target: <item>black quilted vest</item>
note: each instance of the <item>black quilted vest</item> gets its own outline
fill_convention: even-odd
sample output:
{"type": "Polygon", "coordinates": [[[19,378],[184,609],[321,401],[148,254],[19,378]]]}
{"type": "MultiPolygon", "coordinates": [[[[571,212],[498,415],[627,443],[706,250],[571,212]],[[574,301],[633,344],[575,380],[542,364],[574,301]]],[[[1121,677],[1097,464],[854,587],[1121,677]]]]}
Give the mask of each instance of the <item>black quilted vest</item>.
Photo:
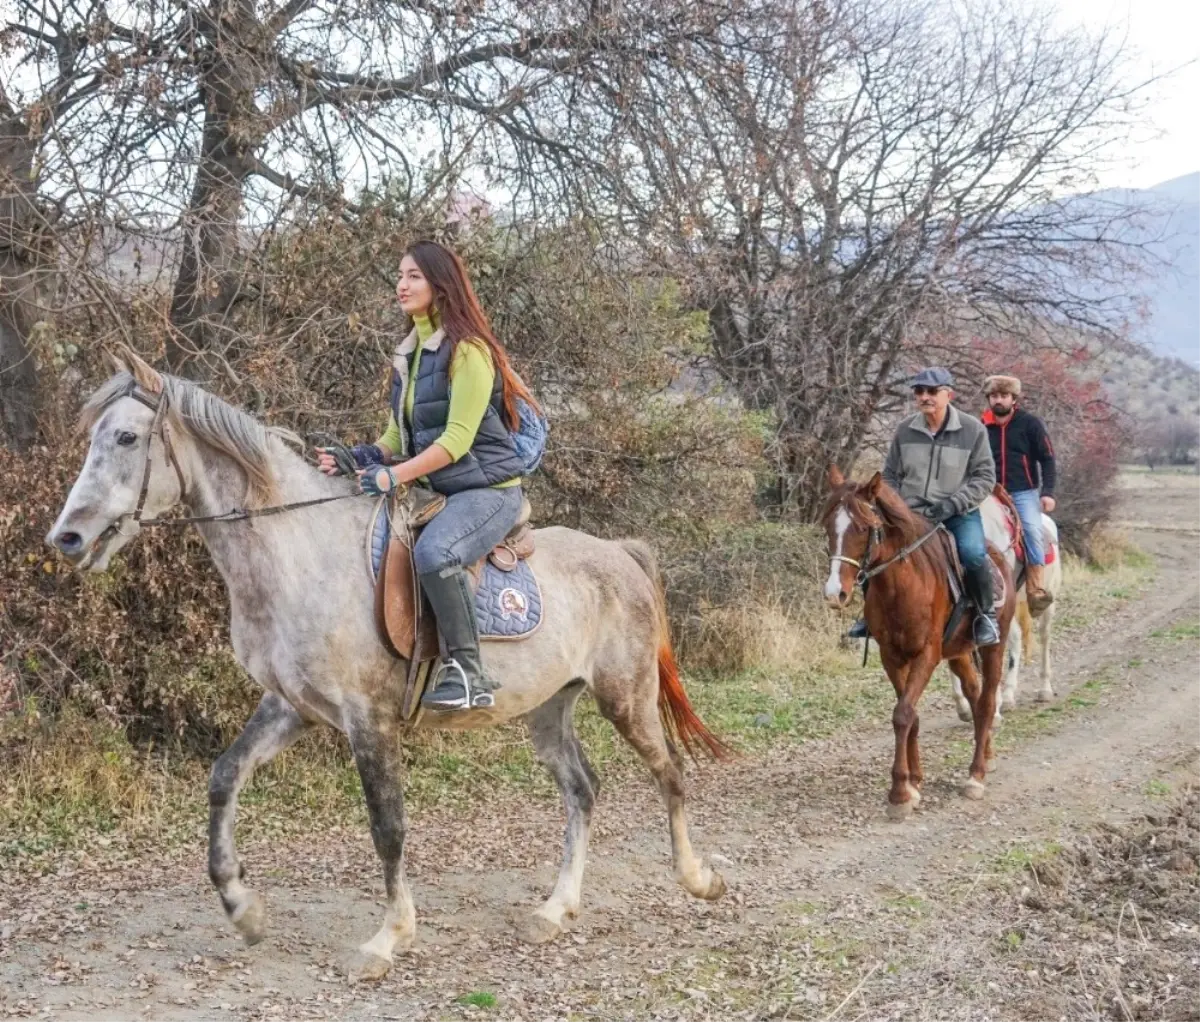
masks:
{"type": "MultiPolygon", "coordinates": [[[[471,489],[485,488],[523,475],[523,468],[502,415],[502,378],[496,373],[489,403],[471,448],[461,459],[430,475],[429,484],[436,491],[448,495],[471,489]]],[[[409,384],[415,388],[411,426],[404,418],[405,378],[393,367],[391,406],[397,422],[403,424],[409,457],[420,454],[439,438],[447,426],[450,398],[450,367],[452,346],[445,337],[436,349],[422,349],[416,379],[409,384]]]]}

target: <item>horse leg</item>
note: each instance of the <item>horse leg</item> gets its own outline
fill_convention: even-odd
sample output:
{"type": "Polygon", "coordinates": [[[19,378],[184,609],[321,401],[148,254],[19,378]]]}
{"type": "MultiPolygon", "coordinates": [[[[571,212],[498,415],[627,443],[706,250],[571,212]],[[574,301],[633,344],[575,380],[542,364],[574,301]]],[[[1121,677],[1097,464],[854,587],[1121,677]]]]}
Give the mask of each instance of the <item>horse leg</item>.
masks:
{"type": "Polygon", "coordinates": [[[907,818],[920,802],[919,785],[922,779],[918,750],[919,718],[916,706],[936,666],[937,662],[928,651],[924,651],[897,672],[893,682],[898,698],[893,713],[893,724],[895,735],[895,753],[892,775],[892,786],[888,795],[887,818],[898,821],[907,818]]]}
{"type": "Polygon", "coordinates": [[[970,776],[959,791],[964,797],[975,800],[983,798],[987,759],[991,757],[991,735],[998,693],[1003,670],[1004,646],[999,644],[980,649],[984,675],[981,683],[970,655],[956,658],[950,662],[951,668],[960,677],[973,709],[975,738],[975,750],[970,769],[970,776]]]}
{"type": "Polygon", "coordinates": [[[292,706],[279,696],[269,693],[264,695],[241,734],[215,762],[210,775],[209,792],[209,876],[219,895],[226,913],[247,944],[253,945],[265,936],[265,908],[262,898],[244,885],[245,871],[238,860],[234,838],[238,793],[257,767],[266,763],[293,744],[304,732],[308,726],[292,706]]]}
{"type": "Polygon", "coordinates": [[[599,780],[588,762],[574,729],[573,716],[578,699],[584,689],[583,683],[573,683],[525,717],[537,756],[554,778],[562,795],[567,819],[564,841],[564,855],[556,885],[549,899],[524,921],[521,927],[523,937],[536,944],[555,938],[564,928],[564,924],[577,918],[580,909],[582,883],[588,849],[592,811],[599,791],[599,780]]]}
{"type": "Polygon", "coordinates": [[[1033,628],[1033,619],[1028,606],[1027,600],[1018,600],[1014,614],[1014,621],[1020,628],[1025,655],[1025,663],[1031,662],[1032,658],[1033,628]]]}
{"type": "Polygon", "coordinates": [[[1021,627],[1010,628],[1005,655],[1005,667],[1000,705],[997,709],[996,720],[997,725],[1001,717],[1001,708],[1008,710],[1015,709],[1019,683],[1019,676],[1023,660],[1024,633],[1021,627]]]}
{"type": "Polygon", "coordinates": [[[909,775],[909,792],[911,805],[915,808],[920,805],[921,799],[920,789],[924,779],[920,758],[918,741],[919,731],[919,715],[914,709],[913,722],[908,734],[907,745],[907,755],[909,775]]]}
{"type": "Polygon", "coordinates": [[[970,704],[964,694],[959,677],[955,673],[951,672],[956,709],[959,719],[965,722],[970,723],[973,719],[973,712],[970,704]]]}
{"type": "Polygon", "coordinates": [[[1039,621],[1040,653],[1041,658],[1040,671],[1040,688],[1036,697],[1039,702],[1051,701],[1055,695],[1052,683],[1052,673],[1050,651],[1052,624],[1055,611],[1054,604],[1050,604],[1042,614],[1039,621]]]}
{"type": "Polygon", "coordinates": [[[599,710],[638,753],[659,785],[667,807],[672,849],[673,870],[676,881],[693,896],[706,900],[716,900],[725,892],[726,886],[721,874],[702,863],[692,850],[686,821],[682,761],[673,745],[666,739],[657,708],[658,679],[656,662],[652,662],[636,676],[643,681],[630,685],[610,685],[599,679],[594,689],[599,710]]]}
{"type": "Polygon", "coordinates": [[[406,828],[399,735],[395,728],[372,721],[354,725],[349,734],[351,747],[362,783],[369,816],[373,843],[383,867],[387,906],[382,927],[369,941],[359,947],[348,963],[346,971],[351,982],[380,979],[387,974],[392,963],[394,948],[407,949],[415,939],[416,919],[411,894],[403,874],[403,848],[406,828]]]}

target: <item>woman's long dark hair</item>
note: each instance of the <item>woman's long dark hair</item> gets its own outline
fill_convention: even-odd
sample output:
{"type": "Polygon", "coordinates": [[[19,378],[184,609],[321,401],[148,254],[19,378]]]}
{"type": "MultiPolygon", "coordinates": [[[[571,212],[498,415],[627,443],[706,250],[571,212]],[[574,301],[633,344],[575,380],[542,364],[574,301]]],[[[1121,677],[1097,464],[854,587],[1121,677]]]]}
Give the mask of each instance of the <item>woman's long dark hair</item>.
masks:
{"type": "Polygon", "coordinates": [[[438,316],[440,325],[453,349],[462,341],[471,341],[484,344],[490,353],[494,367],[501,377],[504,417],[510,430],[518,429],[519,420],[516,402],[519,397],[541,411],[536,401],[513,370],[505,350],[495,336],[476,295],[460,258],[451,250],[437,242],[424,240],[414,244],[406,252],[417,264],[433,291],[433,304],[438,316]]]}

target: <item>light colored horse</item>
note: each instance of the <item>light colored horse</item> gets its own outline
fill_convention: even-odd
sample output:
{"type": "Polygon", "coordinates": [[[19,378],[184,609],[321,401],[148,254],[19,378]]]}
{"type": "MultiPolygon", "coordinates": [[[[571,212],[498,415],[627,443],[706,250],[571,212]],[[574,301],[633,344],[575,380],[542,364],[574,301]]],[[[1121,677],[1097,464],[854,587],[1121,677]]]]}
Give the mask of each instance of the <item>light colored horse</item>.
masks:
{"type": "MultiPolygon", "coordinates": [[[[1010,629],[1006,652],[1006,668],[1000,699],[997,704],[994,721],[997,725],[1002,721],[1002,710],[1016,709],[1020,670],[1031,641],[1033,620],[1029,611],[1026,592],[1023,585],[1018,594],[1016,623],[1020,626],[1010,629]]],[[[1003,508],[994,496],[989,496],[981,506],[987,540],[1003,552],[1015,576],[1017,569],[1016,553],[1008,531],[1003,508]]],[[[1050,657],[1050,640],[1055,610],[1053,602],[1037,619],[1041,651],[1041,686],[1036,697],[1040,703],[1054,698],[1050,657]]],[[[1047,536],[1047,546],[1054,546],[1054,562],[1045,566],[1045,588],[1057,598],[1062,589],[1062,562],[1056,523],[1047,515],[1043,514],[1043,523],[1047,536]]],[[[957,713],[961,720],[970,724],[972,719],[969,704],[963,694],[956,676],[953,681],[957,713]]]]}
{"type": "Polygon", "coordinates": [[[1059,544],[1057,526],[1048,515],[1043,514],[1042,519],[1047,538],[1047,549],[1053,549],[1053,561],[1046,565],[1044,575],[1046,589],[1056,600],[1034,618],[1029,609],[1025,589],[1020,590],[1017,617],[1020,627],[1011,632],[1008,650],[1009,660],[1003,692],[1002,709],[1015,709],[1022,664],[1031,656],[1034,625],[1038,632],[1040,655],[1040,685],[1034,699],[1039,702],[1048,702],[1055,697],[1051,659],[1051,638],[1057,603],[1063,591],[1063,573],[1062,552],[1059,544]]]}
{"type": "MultiPolygon", "coordinates": [[[[325,723],[347,734],[362,781],[375,847],[383,866],[387,906],[382,928],[353,955],[347,970],[353,979],[379,978],[415,937],[416,919],[402,861],[406,825],[401,777],[401,746],[408,726],[399,715],[399,698],[407,665],[387,654],[374,628],[372,587],[363,549],[372,503],[362,498],[335,500],[270,516],[197,525],[230,593],[232,645],[238,660],[266,692],[242,734],[214,764],[210,784],[209,872],[228,916],[249,944],[265,935],[263,899],[245,885],[234,842],[237,795],[254,770],[290,746],[313,724],[325,723]]],[[[686,824],[681,760],[668,734],[721,749],[689,707],[673,663],[661,586],[651,550],[636,541],[607,541],[564,528],[538,530],[532,563],[543,591],[544,618],[538,631],[520,642],[484,643],[487,671],[502,683],[492,709],[421,717],[420,727],[480,728],[523,717],[537,753],[562,791],[567,819],[563,864],[553,893],[525,922],[523,936],[539,941],[555,937],[579,913],[592,810],[600,786],[574,730],[573,713],[581,693],[590,690],[600,711],[637,751],[657,781],[666,802],[675,878],[691,895],[709,900],[722,896],[725,881],[693,853],[686,824]]],[[[160,374],[129,352],[119,373],[96,391],[83,410],[91,441],[86,461],[47,540],[81,568],[102,572],[145,521],[182,503],[198,518],[240,507],[349,497],[355,489],[349,480],[326,478],[285,445],[291,434],[268,428],[192,383],[160,374]]]]}

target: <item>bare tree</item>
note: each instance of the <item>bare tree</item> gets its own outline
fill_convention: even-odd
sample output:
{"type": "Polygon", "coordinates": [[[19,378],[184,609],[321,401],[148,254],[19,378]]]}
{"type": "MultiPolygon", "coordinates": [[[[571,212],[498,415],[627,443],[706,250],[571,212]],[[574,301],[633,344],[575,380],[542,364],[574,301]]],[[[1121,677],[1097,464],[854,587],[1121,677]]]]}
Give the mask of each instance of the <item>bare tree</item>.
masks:
{"type": "Polygon", "coordinates": [[[106,261],[101,249],[136,243],[139,264],[146,247],[156,249],[171,290],[165,351],[169,365],[188,373],[237,375],[232,367],[245,349],[238,322],[238,306],[262,298],[261,263],[249,256],[272,243],[272,225],[301,224],[316,211],[352,220],[381,201],[419,212],[423,202],[440,201],[454,181],[504,189],[514,200],[540,204],[566,195],[570,168],[583,157],[556,129],[552,113],[570,106],[572,89],[596,67],[635,67],[657,59],[669,42],[712,33],[721,5],[644,0],[615,4],[546,1],[491,4],[374,1],[346,5],[335,0],[208,0],[202,3],[142,0],[116,5],[90,0],[45,4],[20,0],[0,60],[11,98],[10,121],[28,124],[30,112],[41,111],[40,129],[28,136],[38,193],[58,213],[59,241],[72,240],[65,257],[91,269],[106,261]]]}
{"type": "Polygon", "coordinates": [[[94,85],[81,68],[89,42],[87,35],[57,33],[39,4],[18,0],[15,13],[25,21],[9,23],[0,33],[0,56],[6,73],[0,79],[0,422],[8,442],[18,449],[26,448],[37,438],[40,391],[35,354],[29,341],[53,276],[52,246],[48,244],[46,207],[39,199],[44,176],[42,153],[48,134],[94,93],[94,85]],[[36,70],[30,68],[31,61],[41,64],[36,70]]]}
{"type": "Polygon", "coordinates": [[[1131,309],[1108,297],[1137,263],[1119,229],[1128,209],[1055,197],[1085,185],[1131,113],[1134,91],[1123,81],[1119,56],[1106,40],[1058,32],[1047,15],[998,1],[961,6],[923,0],[820,0],[804,4],[753,0],[714,37],[679,42],[669,63],[599,83],[608,98],[593,141],[622,172],[596,177],[593,191],[605,197],[598,214],[621,236],[638,240],[641,257],[686,280],[694,301],[710,315],[713,363],[749,406],[773,414],[778,505],[811,514],[821,501],[820,475],[828,463],[853,464],[878,413],[894,406],[902,371],[969,324],[1011,334],[1066,324],[1111,336],[1131,309]]]}
{"type": "Polygon", "coordinates": [[[1138,425],[1136,438],[1143,458],[1152,471],[1159,463],[1176,466],[1194,464],[1200,449],[1200,425],[1195,416],[1161,410],[1153,413],[1138,425]]]}
{"type": "Polygon", "coordinates": [[[27,125],[7,103],[0,90],[0,432],[17,450],[26,450],[37,437],[38,378],[37,368],[27,340],[31,332],[34,302],[30,300],[37,278],[37,262],[31,242],[35,220],[33,172],[33,150],[27,125]]]}

